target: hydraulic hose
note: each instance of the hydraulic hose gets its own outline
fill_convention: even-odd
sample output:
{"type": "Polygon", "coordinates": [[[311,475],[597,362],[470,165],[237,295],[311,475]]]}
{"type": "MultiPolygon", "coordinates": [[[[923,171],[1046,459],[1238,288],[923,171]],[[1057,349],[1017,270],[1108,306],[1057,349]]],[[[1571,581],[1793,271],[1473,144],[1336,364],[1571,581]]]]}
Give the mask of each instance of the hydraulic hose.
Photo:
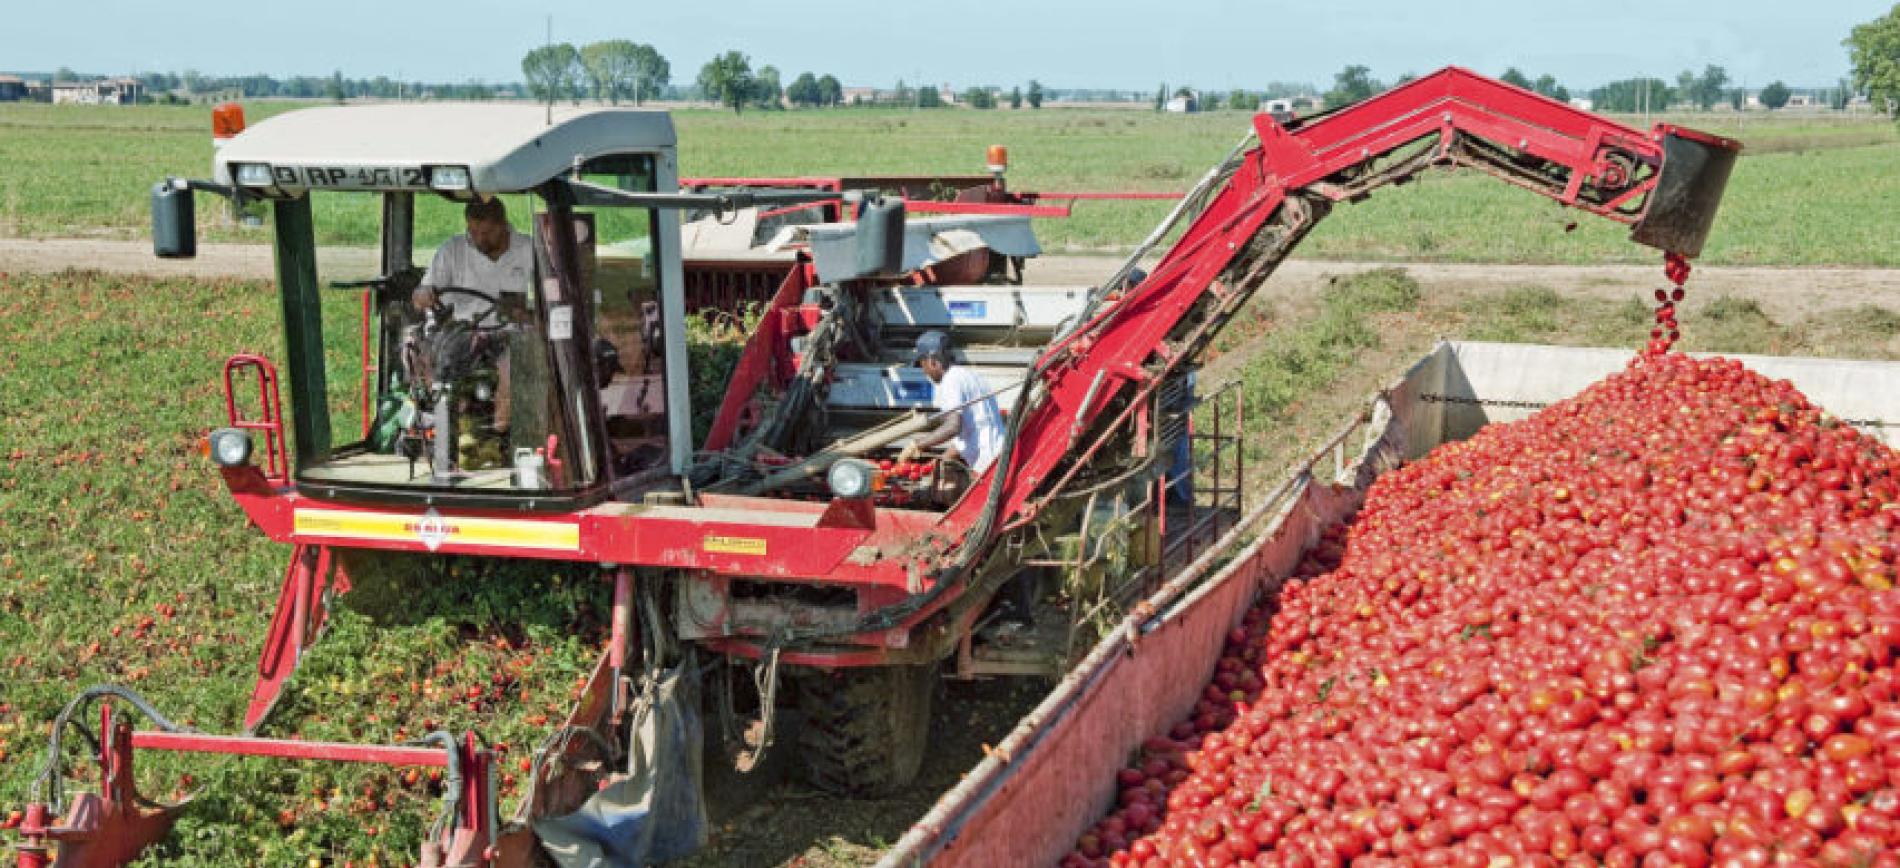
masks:
{"type": "Polygon", "coordinates": [[[172,721],[161,713],[147,700],[132,689],[118,685],[102,684],[87,688],[71,700],[55,719],[49,741],[45,760],[32,785],[31,800],[38,801],[43,787],[49,798],[49,803],[55,815],[64,814],[63,793],[63,781],[58,772],[63,733],[68,726],[73,726],[96,746],[100,742],[73,720],[75,714],[85,709],[93,700],[104,697],[116,698],[124,701],[150,720],[155,727],[166,732],[195,733],[199,730],[172,721]]]}

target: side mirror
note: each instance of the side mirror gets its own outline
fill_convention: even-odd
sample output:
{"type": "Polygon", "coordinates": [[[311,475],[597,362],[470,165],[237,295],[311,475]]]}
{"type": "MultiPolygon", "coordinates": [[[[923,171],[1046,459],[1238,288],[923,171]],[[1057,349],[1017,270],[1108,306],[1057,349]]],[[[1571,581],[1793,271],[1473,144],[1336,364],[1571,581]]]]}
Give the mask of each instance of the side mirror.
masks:
{"type": "Polygon", "coordinates": [[[153,254],[161,258],[194,258],[196,253],[195,211],[194,194],[187,182],[175,179],[168,179],[153,186],[151,196],[153,254]]]}

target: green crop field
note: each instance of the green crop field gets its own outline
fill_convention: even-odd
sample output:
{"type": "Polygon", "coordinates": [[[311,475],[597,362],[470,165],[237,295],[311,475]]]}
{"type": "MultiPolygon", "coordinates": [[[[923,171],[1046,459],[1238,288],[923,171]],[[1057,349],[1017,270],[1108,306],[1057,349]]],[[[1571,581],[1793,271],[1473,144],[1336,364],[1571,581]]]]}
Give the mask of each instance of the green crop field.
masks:
{"type": "MultiPolygon", "coordinates": [[[[687,175],[980,172],[985,145],[1002,142],[1011,148],[1011,184],[1023,190],[1183,191],[1246,133],[1248,117],[1236,111],[1177,117],[1136,110],[1048,109],[1042,111],[848,110],[733,114],[708,110],[677,111],[682,172],[687,175]]],[[[1714,114],[1673,119],[1744,140],[1746,146],[1705,257],[1707,262],[1743,265],[1900,265],[1900,251],[1868,216],[1888,212],[1900,197],[1900,134],[1891,122],[1714,114]]],[[[207,175],[211,151],[207,108],[199,107],[92,107],[9,104],[0,110],[0,235],[138,237],[146,224],[147,189],[163,175],[207,175]]],[[[1620,227],[1586,218],[1574,232],[1564,228],[1577,217],[1538,197],[1465,174],[1439,173],[1334,212],[1300,251],[1303,256],[1334,259],[1547,262],[1650,261],[1654,254],[1628,244],[1620,227]]],[[[1084,202],[1069,220],[1040,220],[1038,230],[1050,250],[1122,250],[1144,235],[1166,210],[1166,202],[1084,202]]],[[[365,197],[332,198],[319,204],[318,225],[325,244],[367,244],[374,239],[374,210],[365,197]]],[[[228,226],[208,199],[202,209],[209,239],[264,241],[265,231],[228,226]]],[[[427,210],[420,234],[424,240],[456,231],[455,211],[442,207],[427,210]]],[[[251,105],[252,122],[292,105],[251,105]]]]}

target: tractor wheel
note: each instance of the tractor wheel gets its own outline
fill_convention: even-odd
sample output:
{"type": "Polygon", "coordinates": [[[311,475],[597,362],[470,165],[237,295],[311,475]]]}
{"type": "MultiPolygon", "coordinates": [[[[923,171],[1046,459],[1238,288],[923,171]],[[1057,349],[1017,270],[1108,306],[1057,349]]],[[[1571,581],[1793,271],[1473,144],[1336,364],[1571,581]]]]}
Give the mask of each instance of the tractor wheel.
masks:
{"type": "Polygon", "coordinates": [[[937,663],[918,665],[892,665],[809,672],[799,683],[799,709],[803,718],[799,744],[811,783],[823,790],[854,797],[886,796],[907,787],[917,775],[929,742],[932,699],[939,686],[937,663]]]}

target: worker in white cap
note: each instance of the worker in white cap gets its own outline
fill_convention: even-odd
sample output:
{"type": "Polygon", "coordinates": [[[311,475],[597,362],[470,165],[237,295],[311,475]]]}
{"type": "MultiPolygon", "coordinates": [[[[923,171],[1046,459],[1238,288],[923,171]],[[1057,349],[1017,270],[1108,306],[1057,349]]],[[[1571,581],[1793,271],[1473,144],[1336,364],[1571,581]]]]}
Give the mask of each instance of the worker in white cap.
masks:
{"type": "Polygon", "coordinates": [[[981,474],[999,453],[1005,434],[1005,427],[997,403],[980,376],[968,368],[954,364],[948,335],[932,329],[919,336],[915,352],[915,363],[933,383],[933,405],[945,417],[937,427],[921,435],[904,448],[899,460],[916,460],[926,449],[948,443],[945,458],[953,458],[966,464],[974,474],[981,474]]]}

